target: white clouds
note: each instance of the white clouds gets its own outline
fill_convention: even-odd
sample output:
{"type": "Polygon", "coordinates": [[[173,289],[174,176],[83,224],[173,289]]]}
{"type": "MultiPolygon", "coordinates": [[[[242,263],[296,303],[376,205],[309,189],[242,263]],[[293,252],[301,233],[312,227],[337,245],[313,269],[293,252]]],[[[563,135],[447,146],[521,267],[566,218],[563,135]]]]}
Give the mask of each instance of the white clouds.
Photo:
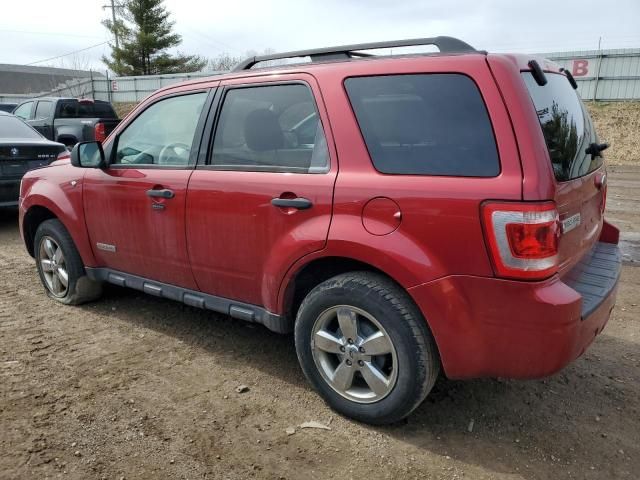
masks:
{"type": "MultiPolygon", "coordinates": [[[[184,37],[179,50],[211,57],[224,51],[238,56],[250,49],[262,50],[268,46],[279,51],[349,43],[440,35],[457,36],[478,48],[491,50],[548,51],[596,48],[599,35],[604,36],[603,47],[610,48],[640,46],[640,3],[636,0],[621,0],[614,4],[593,0],[574,1],[542,0],[523,2],[515,0],[453,0],[449,1],[421,0],[327,0],[321,1],[299,0],[258,0],[230,1],[166,0],[165,4],[172,13],[176,31],[184,37]]],[[[15,2],[3,0],[0,24],[0,63],[28,63],[82,48],[110,38],[100,22],[110,14],[102,8],[106,0],[57,0],[61,8],[52,8],[52,0],[34,0],[15,2]],[[16,30],[41,33],[17,33],[16,30]],[[41,35],[49,31],[56,35],[41,35]]],[[[97,68],[104,69],[99,57],[109,51],[108,47],[99,47],[82,54],[97,68]]]]}

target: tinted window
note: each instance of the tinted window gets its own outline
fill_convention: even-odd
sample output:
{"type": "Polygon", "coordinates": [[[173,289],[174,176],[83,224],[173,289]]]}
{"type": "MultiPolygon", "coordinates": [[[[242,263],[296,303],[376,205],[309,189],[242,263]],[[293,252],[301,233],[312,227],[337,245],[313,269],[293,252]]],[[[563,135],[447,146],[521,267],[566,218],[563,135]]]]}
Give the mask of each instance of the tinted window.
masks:
{"type": "Polygon", "coordinates": [[[156,102],[134,119],[118,137],[115,163],[124,164],[147,165],[187,166],[189,162],[190,153],[196,129],[207,94],[203,92],[194,94],[172,97],[156,102]]]}
{"type": "Polygon", "coordinates": [[[5,138],[18,139],[16,138],[33,139],[42,139],[42,136],[18,118],[2,115],[0,115],[0,139],[5,138]]]}
{"type": "Polygon", "coordinates": [[[222,169],[258,171],[285,171],[299,173],[319,173],[328,171],[329,157],[325,136],[311,91],[307,86],[300,84],[291,84],[233,89],[226,94],[214,140],[212,164],[222,169]]]}
{"type": "Polygon", "coordinates": [[[17,116],[25,120],[30,118],[31,111],[33,104],[33,102],[27,102],[27,103],[20,105],[13,113],[17,116]]]}
{"type": "Polygon", "coordinates": [[[93,102],[89,101],[84,102],[80,102],[76,100],[66,100],[61,102],[59,116],[61,118],[117,118],[117,117],[110,103],[97,101],[93,102]]]}
{"type": "Polygon", "coordinates": [[[577,93],[564,75],[547,73],[548,83],[544,86],[539,86],[528,71],[522,74],[536,109],[551,160],[555,176],[558,181],[565,181],[585,175],[602,165],[602,157],[593,158],[584,152],[591,143],[598,141],[591,119],[577,93]]]}
{"type": "Polygon", "coordinates": [[[44,119],[49,117],[51,112],[52,102],[48,101],[39,101],[36,107],[35,119],[44,119]]]}
{"type": "Polygon", "coordinates": [[[423,74],[419,75],[399,75],[352,78],[346,80],[345,85],[358,122],[375,168],[383,173],[402,174],[490,177],[499,174],[500,168],[495,141],[488,113],[475,83],[468,77],[458,74],[423,74]]]}
{"type": "Polygon", "coordinates": [[[13,112],[13,111],[17,105],[15,104],[0,104],[0,111],[9,112],[9,113],[13,112]]]}

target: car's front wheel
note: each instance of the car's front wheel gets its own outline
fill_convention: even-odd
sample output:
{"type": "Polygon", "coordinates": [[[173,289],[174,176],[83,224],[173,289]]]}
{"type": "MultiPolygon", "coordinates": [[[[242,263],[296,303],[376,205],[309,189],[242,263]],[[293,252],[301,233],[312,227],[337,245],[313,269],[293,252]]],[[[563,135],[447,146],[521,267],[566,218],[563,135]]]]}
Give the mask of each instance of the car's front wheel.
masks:
{"type": "Polygon", "coordinates": [[[80,304],[97,298],[101,295],[102,289],[100,284],[88,278],[85,271],[82,260],[70,235],[62,223],[56,219],[49,219],[40,224],[36,232],[34,240],[34,250],[39,276],[47,294],[52,298],[64,304],[80,304]]]}
{"type": "Polygon", "coordinates": [[[315,287],[304,300],[298,312],[295,327],[296,350],[305,375],[331,407],[340,413],[363,422],[378,424],[395,422],[410,414],[426,397],[436,380],[440,365],[437,349],[424,319],[405,291],[383,275],[369,272],[354,272],[336,276],[315,287]]]}

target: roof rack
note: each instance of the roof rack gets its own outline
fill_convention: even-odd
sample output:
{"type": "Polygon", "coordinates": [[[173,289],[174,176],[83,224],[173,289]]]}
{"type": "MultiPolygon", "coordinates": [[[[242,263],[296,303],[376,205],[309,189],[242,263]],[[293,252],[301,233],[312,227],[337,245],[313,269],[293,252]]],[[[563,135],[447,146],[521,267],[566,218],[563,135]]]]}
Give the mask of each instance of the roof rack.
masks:
{"type": "Polygon", "coordinates": [[[301,57],[310,57],[312,62],[348,59],[356,57],[368,57],[373,55],[361,52],[363,50],[406,47],[413,46],[432,45],[437,46],[441,53],[474,53],[478,51],[464,41],[448,36],[440,36],[432,38],[412,39],[357,44],[295,51],[250,57],[241,62],[232,69],[236,71],[248,70],[258,63],[273,60],[301,57]]]}

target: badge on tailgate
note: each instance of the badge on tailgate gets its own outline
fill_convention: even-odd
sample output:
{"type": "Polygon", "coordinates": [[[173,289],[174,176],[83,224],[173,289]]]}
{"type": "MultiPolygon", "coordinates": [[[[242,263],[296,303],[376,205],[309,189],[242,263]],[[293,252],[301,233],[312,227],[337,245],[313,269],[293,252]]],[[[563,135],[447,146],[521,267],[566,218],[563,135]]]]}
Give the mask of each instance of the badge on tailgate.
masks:
{"type": "Polygon", "coordinates": [[[578,213],[573,215],[562,220],[562,233],[566,233],[577,227],[580,223],[581,221],[581,217],[580,213],[578,213]]]}

